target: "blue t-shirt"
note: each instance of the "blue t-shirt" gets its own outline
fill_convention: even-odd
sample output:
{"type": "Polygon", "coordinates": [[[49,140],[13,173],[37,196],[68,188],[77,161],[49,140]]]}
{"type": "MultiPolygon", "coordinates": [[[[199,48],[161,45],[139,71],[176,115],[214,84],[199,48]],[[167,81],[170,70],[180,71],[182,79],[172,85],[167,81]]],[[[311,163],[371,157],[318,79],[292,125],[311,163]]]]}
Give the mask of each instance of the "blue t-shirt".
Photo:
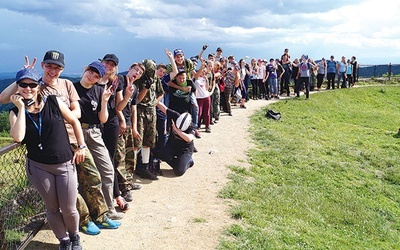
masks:
{"type": "Polygon", "coordinates": [[[268,77],[272,79],[273,79],[277,78],[277,74],[276,69],[272,66],[274,65],[268,64],[266,67],[266,71],[270,73],[269,74],[268,77]]]}
{"type": "Polygon", "coordinates": [[[336,61],[329,61],[331,60],[327,61],[327,73],[336,73],[336,61]]]}

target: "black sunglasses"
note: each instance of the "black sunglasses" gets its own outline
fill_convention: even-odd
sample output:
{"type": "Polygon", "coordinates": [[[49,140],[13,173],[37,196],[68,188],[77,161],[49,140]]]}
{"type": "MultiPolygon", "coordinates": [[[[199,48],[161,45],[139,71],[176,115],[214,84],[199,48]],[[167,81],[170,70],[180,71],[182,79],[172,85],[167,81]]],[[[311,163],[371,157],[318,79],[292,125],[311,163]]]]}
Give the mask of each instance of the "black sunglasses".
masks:
{"type": "Polygon", "coordinates": [[[28,86],[32,89],[37,87],[38,85],[38,83],[30,83],[18,82],[18,86],[20,86],[22,88],[27,88],[28,86]]]}

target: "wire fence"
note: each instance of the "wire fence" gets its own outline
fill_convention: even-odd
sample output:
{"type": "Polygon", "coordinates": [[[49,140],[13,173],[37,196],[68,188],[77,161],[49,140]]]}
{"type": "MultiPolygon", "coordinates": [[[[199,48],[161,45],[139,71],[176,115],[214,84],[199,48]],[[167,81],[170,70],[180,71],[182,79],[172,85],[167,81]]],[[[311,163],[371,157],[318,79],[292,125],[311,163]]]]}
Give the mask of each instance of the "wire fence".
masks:
{"type": "Polygon", "coordinates": [[[363,78],[377,78],[384,77],[388,79],[390,81],[392,77],[400,75],[400,64],[394,64],[388,63],[390,64],[376,65],[366,65],[360,64],[358,70],[358,77],[363,78]]]}
{"type": "Polygon", "coordinates": [[[34,235],[45,224],[45,207],[39,195],[36,191],[30,184],[26,176],[25,167],[25,162],[26,148],[17,143],[12,143],[0,149],[0,249],[5,250],[24,249],[34,235]]]}

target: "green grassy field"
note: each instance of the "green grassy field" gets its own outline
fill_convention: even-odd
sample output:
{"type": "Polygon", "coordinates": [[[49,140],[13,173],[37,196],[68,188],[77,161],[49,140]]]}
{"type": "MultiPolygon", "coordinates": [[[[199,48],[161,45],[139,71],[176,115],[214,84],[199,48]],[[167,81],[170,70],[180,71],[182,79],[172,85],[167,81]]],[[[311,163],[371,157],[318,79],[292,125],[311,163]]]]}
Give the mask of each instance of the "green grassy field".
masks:
{"type": "Polygon", "coordinates": [[[231,210],[232,216],[238,222],[226,229],[226,234],[222,237],[219,249],[400,249],[400,164],[399,147],[400,137],[397,133],[400,126],[400,88],[396,86],[379,86],[326,91],[312,95],[309,100],[299,99],[283,100],[273,104],[253,115],[251,119],[251,135],[256,146],[248,153],[251,169],[233,166],[229,184],[220,193],[221,197],[234,200],[231,210]],[[264,117],[267,108],[282,112],[282,118],[278,122],[264,117]]]}

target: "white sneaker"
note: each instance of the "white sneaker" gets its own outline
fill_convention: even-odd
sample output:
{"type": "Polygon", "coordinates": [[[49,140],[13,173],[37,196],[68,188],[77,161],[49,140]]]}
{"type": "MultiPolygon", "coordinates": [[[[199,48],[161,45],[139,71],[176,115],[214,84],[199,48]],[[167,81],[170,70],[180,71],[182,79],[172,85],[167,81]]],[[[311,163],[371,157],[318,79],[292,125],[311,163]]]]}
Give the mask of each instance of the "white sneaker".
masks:
{"type": "Polygon", "coordinates": [[[124,213],[120,212],[118,212],[115,210],[111,210],[107,213],[107,217],[113,220],[120,220],[124,217],[124,213]]]}

